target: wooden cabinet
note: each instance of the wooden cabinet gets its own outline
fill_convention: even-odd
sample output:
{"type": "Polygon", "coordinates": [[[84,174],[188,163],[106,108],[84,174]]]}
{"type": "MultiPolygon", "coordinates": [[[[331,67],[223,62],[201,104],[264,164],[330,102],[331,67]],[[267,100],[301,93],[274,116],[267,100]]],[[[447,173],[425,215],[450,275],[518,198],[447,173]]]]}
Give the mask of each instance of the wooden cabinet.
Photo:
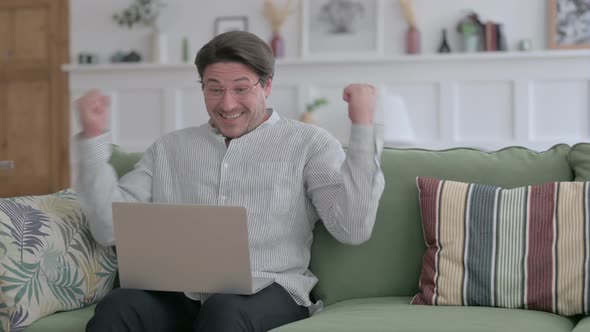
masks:
{"type": "Polygon", "coordinates": [[[39,195],[57,191],[66,188],[70,185],[69,138],[69,104],[68,77],[61,69],[61,65],[69,62],[69,23],[68,0],[0,0],[0,197],[8,197],[24,195],[39,195]]]}

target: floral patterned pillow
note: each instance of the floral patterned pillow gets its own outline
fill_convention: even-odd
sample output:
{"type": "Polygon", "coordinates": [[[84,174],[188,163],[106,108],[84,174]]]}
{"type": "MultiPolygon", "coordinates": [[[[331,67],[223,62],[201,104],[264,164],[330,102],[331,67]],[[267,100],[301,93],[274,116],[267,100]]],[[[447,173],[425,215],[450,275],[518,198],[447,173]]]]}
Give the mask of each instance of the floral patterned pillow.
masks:
{"type": "Polygon", "coordinates": [[[77,309],[98,302],[112,287],[117,269],[116,256],[112,248],[105,248],[96,243],[91,235],[88,224],[80,209],[75,192],[69,189],[48,195],[0,199],[0,272],[0,307],[0,328],[7,320],[11,331],[23,329],[37,320],[56,312],[77,309]]]}
{"type": "MultiPolygon", "coordinates": [[[[8,332],[9,330],[9,316],[8,307],[6,303],[5,302],[1,288],[0,289],[0,332],[8,332]]],[[[4,246],[0,241],[0,249],[4,246]]]]}

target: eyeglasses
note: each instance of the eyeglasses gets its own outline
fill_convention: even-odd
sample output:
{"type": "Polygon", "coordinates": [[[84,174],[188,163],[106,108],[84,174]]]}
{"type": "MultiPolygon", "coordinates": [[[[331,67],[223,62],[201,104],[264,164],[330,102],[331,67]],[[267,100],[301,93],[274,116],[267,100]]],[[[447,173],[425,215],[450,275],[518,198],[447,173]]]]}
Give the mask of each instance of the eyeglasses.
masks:
{"type": "Polygon", "coordinates": [[[262,80],[262,76],[252,87],[246,84],[240,84],[228,90],[222,87],[217,83],[210,83],[206,84],[201,81],[203,87],[204,95],[209,99],[221,99],[225,94],[227,90],[234,99],[238,100],[242,100],[249,96],[249,95],[262,80]]]}

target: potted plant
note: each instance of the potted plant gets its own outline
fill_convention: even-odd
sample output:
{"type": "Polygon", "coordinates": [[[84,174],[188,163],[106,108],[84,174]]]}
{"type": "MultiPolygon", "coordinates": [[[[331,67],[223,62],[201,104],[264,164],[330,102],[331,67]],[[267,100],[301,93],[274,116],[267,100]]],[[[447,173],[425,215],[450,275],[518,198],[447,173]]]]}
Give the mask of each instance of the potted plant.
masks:
{"type": "Polygon", "coordinates": [[[314,99],[311,103],[306,104],[306,109],[304,113],[302,115],[300,120],[305,123],[313,123],[313,113],[320,108],[328,104],[328,100],[323,97],[322,97],[314,99]]]}
{"type": "Polygon", "coordinates": [[[120,12],[113,15],[113,20],[121,26],[127,27],[129,29],[136,25],[140,25],[148,27],[152,30],[152,61],[159,63],[163,63],[167,62],[167,36],[162,32],[158,23],[158,19],[162,9],[165,5],[162,0],[135,0],[131,5],[120,12]]]}
{"type": "Polygon", "coordinates": [[[113,20],[121,26],[125,26],[131,29],[135,24],[140,24],[158,30],[157,22],[161,9],[165,6],[162,0],[136,0],[130,6],[120,12],[113,15],[113,20]]]}

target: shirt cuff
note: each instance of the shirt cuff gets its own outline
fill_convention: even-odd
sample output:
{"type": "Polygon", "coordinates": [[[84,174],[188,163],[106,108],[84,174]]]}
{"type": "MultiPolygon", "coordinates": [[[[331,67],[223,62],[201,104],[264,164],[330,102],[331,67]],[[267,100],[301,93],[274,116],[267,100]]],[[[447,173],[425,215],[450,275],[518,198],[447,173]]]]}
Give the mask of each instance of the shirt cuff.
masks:
{"type": "Polygon", "coordinates": [[[92,164],[102,162],[108,162],[112,153],[111,136],[108,132],[92,138],[85,138],[80,134],[75,136],[76,151],[77,153],[79,163],[92,164]]]}
{"type": "Polygon", "coordinates": [[[382,125],[376,124],[373,126],[371,126],[352,124],[351,129],[349,145],[349,150],[375,153],[380,155],[383,148],[383,130],[382,125]]]}

